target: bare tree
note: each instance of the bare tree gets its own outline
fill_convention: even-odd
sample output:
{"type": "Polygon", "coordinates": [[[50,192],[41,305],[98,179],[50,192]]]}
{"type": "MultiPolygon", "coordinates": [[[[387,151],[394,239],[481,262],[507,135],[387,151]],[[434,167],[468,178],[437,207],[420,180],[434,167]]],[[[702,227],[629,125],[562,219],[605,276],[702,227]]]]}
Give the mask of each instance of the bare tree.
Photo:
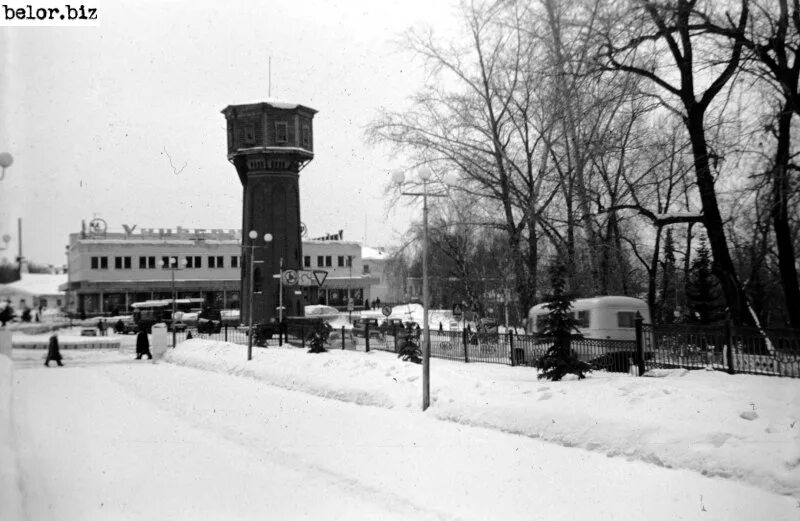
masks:
{"type": "MultiPolygon", "coordinates": [[[[734,42],[726,56],[712,54],[713,47],[705,41],[710,37],[695,27],[713,17],[711,2],[702,2],[698,0],[679,0],[667,3],[644,0],[621,3],[630,9],[631,16],[623,16],[621,10],[607,13],[610,17],[605,33],[603,50],[599,57],[602,64],[608,68],[634,74],[647,80],[666,94],[666,98],[654,93],[663,100],[664,105],[680,115],[683,120],[691,142],[695,175],[703,211],[703,223],[706,229],[713,256],[713,267],[735,322],[751,324],[753,320],[748,311],[747,298],[735,271],[724,229],[715,186],[715,177],[711,167],[712,154],[709,148],[706,135],[706,117],[711,104],[733,76],[740,64],[743,47],[742,42],[734,42]],[[701,59],[702,55],[710,56],[708,60],[701,59]]],[[[744,33],[749,17],[749,6],[747,0],[741,0],[738,16],[729,24],[732,31],[744,33]]]]}
{"type": "Polygon", "coordinates": [[[800,77],[800,2],[793,0],[790,8],[788,0],[753,0],[747,3],[752,5],[751,23],[748,31],[739,30],[739,26],[708,19],[701,25],[701,29],[729,37],[733,47],[741,46],[750,51],[741,65],[744,70],[765,81],[779,96],[773,122],[766,125],[766,130],[775,137],[775,152],[769,174],[772,184],[772,196],[771,215],[778,255],[780,275],[789,322],[793,328],[800,328],[800,283],[796,266],[796,254],[792,240],[790,202],[791,194],[796,191],[791,179],[790,172],[797,172],[800,168],[794,161],[791,136],[793,115],[800,115],[800,92],[798,88],[800,77]]]}

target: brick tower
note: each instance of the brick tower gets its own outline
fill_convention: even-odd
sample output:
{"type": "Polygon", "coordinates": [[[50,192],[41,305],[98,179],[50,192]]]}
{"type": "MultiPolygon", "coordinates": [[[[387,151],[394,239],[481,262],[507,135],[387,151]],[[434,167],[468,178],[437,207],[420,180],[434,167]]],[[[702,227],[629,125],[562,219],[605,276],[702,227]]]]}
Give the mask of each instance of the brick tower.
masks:
{"type": "MultiPolygon", "coordinates": [[[[302,251],[299,188],[299,172],[313,158],[312,121],[316,110],[298,104],[271,101],[260,103],[228,106],[221,112],[226,116],[228,157],[235,167],[243,187],[241,287],[241,321],[247,323],[250,316],[250,253],[254,251],[253,290],[253,324],[264,323],[278,319],[279,295],[279,279],[273,276],[279,274],[282,260],[284,269],[302,269],[302,251]],[[252,229],[258,233],[256,240],[251,240],[248,235],[252,229]],[[272,241],[268,243],[262,238],[268,233],[272,235],[272,241]]],[[[284,288],[283,301],[286,316],[304,316],[304,297],[294,295],[293,288],[284,288]]]]}

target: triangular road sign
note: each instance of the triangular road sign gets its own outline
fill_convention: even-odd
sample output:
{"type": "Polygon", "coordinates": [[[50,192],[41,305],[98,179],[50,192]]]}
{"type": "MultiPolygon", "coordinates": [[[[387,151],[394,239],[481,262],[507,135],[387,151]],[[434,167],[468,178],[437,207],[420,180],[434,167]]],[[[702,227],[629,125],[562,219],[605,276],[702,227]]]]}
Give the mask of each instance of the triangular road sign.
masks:
{"type": "Polygon", "coordinates": [[[313,270],[314,277],[315,277],[319,286],[321,287],[326,279],[328,274],[328,272],[323,270],[313,270]]]}

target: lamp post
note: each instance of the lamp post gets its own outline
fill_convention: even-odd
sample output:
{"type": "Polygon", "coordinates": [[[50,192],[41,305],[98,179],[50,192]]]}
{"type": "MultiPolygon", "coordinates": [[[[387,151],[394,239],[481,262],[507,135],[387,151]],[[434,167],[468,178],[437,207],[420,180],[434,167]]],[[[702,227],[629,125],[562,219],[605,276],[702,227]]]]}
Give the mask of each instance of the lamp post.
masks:
{"type": "Polygon", "coordinates": [[[0,174],[0,181],[2,181],[5,175],[5,171],[7,167],[10,167],[13,163],[13,157],[10,153],[4,152],[0,154],[0,168],[2,168],[2,172],[0,174]]]}
{"type": "Polygon", "coordinates": [[[171,320],[170,320],[172,331],[172,347],[176,347],[176,329],[175,325],[176,303],[175,274],[175,270],[185,268],[187,262],[185,258],[181,259],[179,263],[178,257],[170,257],[166,262],[162,261],[162,266],[171,270],[171,282],[172,304],[171,320]]]}
{"type": "MultiPolygon", "coordinates": [[[[252,360],[253,323],[254,308],[253,310],[254,302],[253,296],[254,290],[254,266],[255,262],[254,257],[254,251],[256,247],[255,240],[258,236],[258,232],[256,230],[252,230],[247,234],[250,240],[249,283],[249,295],[248,318],[249,325],[248,330],[248,342],[247,359],[248,361],[252,360]]],[[[269,233],[263,235],[264,242],[268,244],[272,241],[272,235],[269,233]]]]}
{"type": "Polygon", "coordinates": [[[70,261],[70,245],[66,245],[65,250],[66,255],[67,259],[66,267],[67,273],[67,289],[65,293],[65,308],[70,320],[70,327],[72,327],[72,316],[70,308],[70,298],[71,284],[70,261]]]}
{"type": "MultiPolygon", "coordinates": [[[[419,193],[401,191],[401,195],[422,196],[423,200],[423,338],[423,361],[422,365],[423,375],[423,397],[422,410],[426,410],[430,404],[430,335],[428,311],[429,302],[428,267],[428,211],[427,200],[428,196],[435,197],[444,197],[444,195],[428,193],[427,187],[432,175],[431,169],[423,167],[417,172],[423,186],[423,191],[419,193]]],[[[401,187],[406,179],[402,171],[395,171],[392,177],[394,183],[401,187]]]]}

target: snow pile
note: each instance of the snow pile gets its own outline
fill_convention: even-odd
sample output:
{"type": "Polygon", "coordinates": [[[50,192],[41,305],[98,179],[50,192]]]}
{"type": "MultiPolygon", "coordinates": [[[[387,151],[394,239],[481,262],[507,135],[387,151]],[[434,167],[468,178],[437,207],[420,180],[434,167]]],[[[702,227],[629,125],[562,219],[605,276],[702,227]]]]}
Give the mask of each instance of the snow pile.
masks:
{"type": "MultiPolygon", "coordinates": [[[[426,414],[458,423],[487,427],[606,454],[743,481],[773,492],[800,497],[800,380],[699,371],[666,373],[663,378],[636,378],[623,374],[593,373],[583,381],[549,382],[537,379],[537,373],[529,368],[431,360],[431,408],[426,414]]],[[[284,348],[256,349],[250,363],[242,346],[194,338],[167,352],[164,360],[201,369],[254,378],[276,386],[364,405],[417,410],[421,405],[421,366],[402,362],[391,353],[332,350],[325,354],[311,355],[300,349],[284,348]]]]}
{"type": "Polygon", "coordinates": [[[12,442],[13,438],[13,429],[11,421],[11,410],[13,379],[13,364],[10,358],[4,355],[0,355],[0,519],[22,519],[22,496],[19,486],[19,474],[15,450],[12,442]]]}

